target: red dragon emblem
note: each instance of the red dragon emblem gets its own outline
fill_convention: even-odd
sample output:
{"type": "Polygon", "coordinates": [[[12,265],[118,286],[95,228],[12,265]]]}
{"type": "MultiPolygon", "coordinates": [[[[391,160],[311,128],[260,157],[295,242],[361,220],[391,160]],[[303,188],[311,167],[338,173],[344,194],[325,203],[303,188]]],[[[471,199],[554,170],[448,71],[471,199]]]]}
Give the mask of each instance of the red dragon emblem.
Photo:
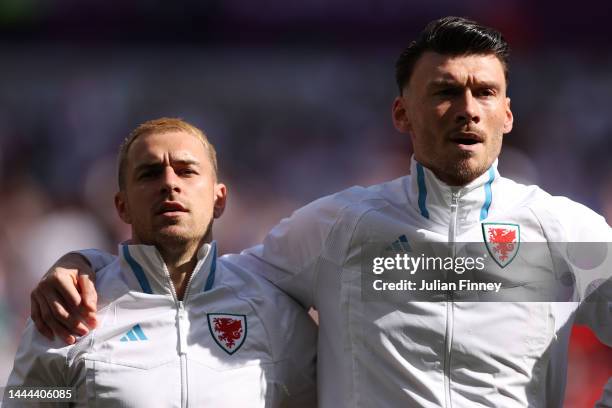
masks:
{"type": "Polygon", "coordinates": [[[214,326],[214,330],[219,340],[225,342],[226,346],[231,349],[235,346],[235,341],[239,340],[242,336],[242,321],[229,318],[213,318],[214,326]]]}
{"type": "Polygon", "coordinates": [[[209,328],[214,339],[218,345],[225,350],[228,354],[232,354],[240,348],[246,337],[246,316],[242,315],[220,314],[214,313],[216,314],[208,314],[208,320],[209,328]]]}
{"type": "Polygon", "coordinates": [[[505,261],[508,259],[508,255],[514,250],[516,238],[516,231],[503,228],[492,228],[488,230],[489,234],[489,239],[492,244],[495,252],[499,254],[499,258],[501,261],[505,261]]]}
{"type": "Polygon", "coordinates": [[[482,226],[484,239],[490,254],[502,268],[509,264],[513,259],[517,253],[520,242],[519,238],[520,230],[520,226],[513,224],[499,224],[483,223],[482,226]]]}

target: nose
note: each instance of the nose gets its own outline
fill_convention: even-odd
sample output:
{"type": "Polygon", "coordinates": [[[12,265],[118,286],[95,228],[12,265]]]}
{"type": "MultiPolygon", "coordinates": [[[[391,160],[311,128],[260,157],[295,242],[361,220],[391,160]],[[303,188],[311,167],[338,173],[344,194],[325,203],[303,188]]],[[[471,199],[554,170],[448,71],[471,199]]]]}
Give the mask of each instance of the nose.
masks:
{"type": "Polygon", "coordinates": [[[457,103],[457,108],[455,116],[455,122],[461,124],[468,124],[473,123],[477,124],[480,120],[478,103],[476,99],[472,93],[470,89],[466,89],[464,93],[458,98],[457,103]]]}
{"type": "Polygon", "coordinates": [[[165,166],[161,180],[160,191],[163,194],[169,194],[173,192],[180,192],[180,187],[179,178],[172,166],[165,166]]]}

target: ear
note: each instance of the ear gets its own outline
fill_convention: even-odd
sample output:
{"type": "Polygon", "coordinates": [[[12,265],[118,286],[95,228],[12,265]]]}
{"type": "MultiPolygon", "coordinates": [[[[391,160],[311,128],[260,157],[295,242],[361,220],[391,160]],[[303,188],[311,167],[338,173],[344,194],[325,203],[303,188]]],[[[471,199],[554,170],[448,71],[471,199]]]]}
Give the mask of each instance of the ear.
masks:
{"type": "Polygon", "coordinates": [[[513,114],[511,110],[511,101],[509,97],[507,97],[506,100],[506,108],[504,125],[503,129],[503,133],[505,134],[510,133],[513,127],[513,114]]]}
{"type": "Polygon", "coordinates": [[[215,219],[220,217],[223,213],[225,209],[227,198],[227,187],[222,183],[215,183],[214,190],[215,201],[213,211],[213,215],[215,219]]]}
{"type": "Polygon", "coordinates": [[[411,130],[411,124],[407,113],[406,100],[403,96],[399,96],[395,98],[392,107],[392,117],[393,123],[396,129],[401,133],[409,133],[411,130]]]}
{"type": "Polygon", "coordinates": [[[129,207],[127,201],[125,192],[120,191],[115,194],[114,201],[117,213],[122,220],[127,224],[132,224],[131,218],[129,214],[129,207]]]}

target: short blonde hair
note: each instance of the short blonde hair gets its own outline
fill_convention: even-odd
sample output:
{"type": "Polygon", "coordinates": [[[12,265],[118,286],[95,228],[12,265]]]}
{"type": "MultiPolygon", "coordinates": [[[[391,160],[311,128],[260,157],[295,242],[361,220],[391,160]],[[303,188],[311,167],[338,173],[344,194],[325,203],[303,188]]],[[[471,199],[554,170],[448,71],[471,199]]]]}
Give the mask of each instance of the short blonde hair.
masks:
{"type": "Polygon", "coordinates": [[[148,121],[140,125],[135,129],[125,138],[120,147],[118,158],[118,183],[120,191],[125,188],[126,178],[127,157],[130,146],[138,137],[145,135],[164,133],[175,131],[181,131],[192,135],[200,139],[205,147],[208,153],[211,164],[216,178],[217,172],[217,161],[215,148],[210,142],[203,131],[191,124],[179,118],[169,118],[163,117],[148,121]]]}

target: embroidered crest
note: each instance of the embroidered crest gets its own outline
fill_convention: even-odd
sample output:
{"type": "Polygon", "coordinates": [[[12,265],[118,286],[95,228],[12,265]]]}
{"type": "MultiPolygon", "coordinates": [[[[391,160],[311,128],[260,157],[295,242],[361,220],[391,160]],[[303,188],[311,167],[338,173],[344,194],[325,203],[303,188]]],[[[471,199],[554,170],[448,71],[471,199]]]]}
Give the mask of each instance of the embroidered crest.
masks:
{"type": "Polygon", "coordinates": [[[482,229],[484,241],[488,251],[498,265],[503,268],[512,262],[518,252],[520,244],[520,226],[516,224],[502,223],[482,223],[482,229]]]}
{"type": "Polygon", "coordinates": [[[230,355],[236,352],[242,345],[246,339],[247,331],[247,320],[245,315],[215,313],[207,314],[207,316],[209,329],[216,343],[225,351],[230,355]]]}

